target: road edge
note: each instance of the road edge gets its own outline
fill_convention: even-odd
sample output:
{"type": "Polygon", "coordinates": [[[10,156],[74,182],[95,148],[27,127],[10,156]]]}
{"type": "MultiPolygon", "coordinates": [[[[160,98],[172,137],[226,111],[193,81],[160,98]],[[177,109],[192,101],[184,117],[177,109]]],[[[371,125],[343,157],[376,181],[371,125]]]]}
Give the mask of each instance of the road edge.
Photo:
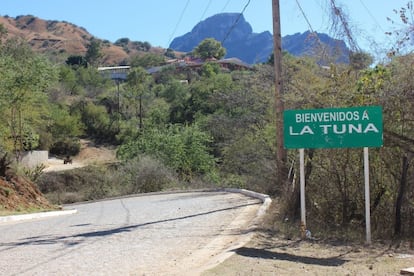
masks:
{"type": "Polygon", "coordinates": [[[0,223],[13,222],[25,220],[29,220],[33,219],[51,217],[66,215],[74,214],[77,213],[77,210],[64,210],[60,211],[51,211],[36,213],[18,215],[4,216],[0,217],[0,223]]]}
{"type": "Polygon", "coordinates": [[[239,239],[231,247],[227,248],[221,253],[215,256],[211,259],[205,264],[191,273],[196,273],[192,275],[201,275],[205,272],[214,268],[224,262],[234,254],[236,249],[244,246],[251,241],[259,224],[263,218],[270,206],[272,201],[269,195],[259,193],[244,189],[230,188],[225,188],[221,190],[228,193],[239,193],[249,197],[255,198],[261,200],[262,204],[259,208],[254,219],[253,219],[239,239]]]}

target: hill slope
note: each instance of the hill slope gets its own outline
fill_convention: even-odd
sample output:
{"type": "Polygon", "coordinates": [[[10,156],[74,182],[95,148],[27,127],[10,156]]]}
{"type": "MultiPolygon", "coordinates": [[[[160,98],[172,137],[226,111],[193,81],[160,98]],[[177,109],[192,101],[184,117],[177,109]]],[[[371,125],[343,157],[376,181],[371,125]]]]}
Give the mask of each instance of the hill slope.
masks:
{"type": "MultiPolygon", "coordinates": [[[[36,52],[44,53],[50,56],[54,56],[58,59],[64,60],[70,55],[83,55],[87,52],[87,47],[91,40],[94,36],[85,29],[64,21],[48,20],[44,20],[31,15],[19,16],[15,18],[6,16],[0,18],[0,22],[8,32],[8,38],[17,37],[27,41],[36,52]]],[[[159,54],[163,54],[165,50],[151,47],[143,51],[135,45],[139,44],[124,38],[127,42],[121,45],[117,45],[106,40],[101,40],[103,58],[100,65],[120,65],[133,56],[145,52],[153,52],[159,54]]]]}

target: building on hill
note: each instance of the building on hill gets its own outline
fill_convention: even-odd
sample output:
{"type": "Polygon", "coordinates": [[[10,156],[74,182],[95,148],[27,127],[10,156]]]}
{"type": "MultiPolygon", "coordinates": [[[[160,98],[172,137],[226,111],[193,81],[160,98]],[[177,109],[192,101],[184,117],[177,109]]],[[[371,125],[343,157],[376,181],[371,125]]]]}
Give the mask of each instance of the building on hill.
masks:
{"type": "MultiPolygon", "coordinates": [[[[210,59],[205,61],[198,58],[187,57],[184,59],[176,59],[170,60],[164,65],[151,67],[146,69],[147,72],[152,75],[158,73],[167,68],[174,68],[177,72],[184,71],[187,67],[196,71],[201,69],[203,65],[207,62],[216,63],[224,70],[232,71],[237,70],[252,70],[253,67],[237,58],[229,58],[218,60],[214,59],[210,59]]],[[[111,67],[98,67],[98,71],[106,78],[118,81],[125,81],[130,70],[132,66],[115,66],[111,67]]]]}

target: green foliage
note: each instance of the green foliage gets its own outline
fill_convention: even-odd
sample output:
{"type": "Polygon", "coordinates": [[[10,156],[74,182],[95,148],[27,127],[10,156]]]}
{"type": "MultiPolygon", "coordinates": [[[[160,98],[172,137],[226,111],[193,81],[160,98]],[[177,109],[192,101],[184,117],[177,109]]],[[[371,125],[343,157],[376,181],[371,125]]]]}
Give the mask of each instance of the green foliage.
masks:
{"type": "Polygon", "coordinates": [[[207,77],[197,82],[191,84],[190,88],[190,98],[188,99],[187,116],[188,120],[192,121],[201,115],[207,115],[212,114],[221,108],[223,105],[222,101],[217,98],[219,94],[224,95],[230,94],[233,89],[235,89],[235,84],[233,81],[231,76],[227,74],[213,74],[211,77],[207,77]]]}
{"type": "Polygon", "coordinates": [[[80,168],[80,169],[42,174],[36,182],[41,192],[45,194],[49,201],[55,204],[65,204],[84,201],[100,199],[113,195],[113,183],[111,183],[111,175],[113,172],[104,167],[88,166],[90,167],[80,168]]]}
{"type": "Polygon", "coordinates": [[[85,58],[88,63],[95,67],[97,67],[100,62],[100,61],[103,56],[102,51],[101,52],[102,48],[101,41],[97,39],[93,38],[90,41],[90,42],[87,47],[87,51],[85,55],[85,58]]]}
{"type": "Polygon", "coordinates": [[[201,74],[203,77],[210,78],[219,73],[220,69],[220,67],[217,63],[205,62],[202,67],[201,74]]]}
{"type": "Polygon", "coordinates": [[[61,66],[59,69],[59,80],[66,93],[64,94],[79,94],[82,88],[78,82],[77,75],[75,70],[68,66],[61,66]]]}
{"type": "Polygon", "coordinates": [[[149,107],[149,111],[147,112],[148,116],[148,122],[149,126],[154,127],[162,127],[166,125],[169,121],[170,113],[169,115],[170,106],[165,100],[161,98],[158,98],[153,101],[149,107]]]}
{"type": "Polygon", "coordinates": [[[17,40],[8,40],[0,46],[0,66],[2,74],[0,81],[0,113],[3,119],[0,123],[2,131],[0,131],[1,144],[5,146],[9,151],[12,147],[16,152],[23,150],[25,146],[35,142],[34,138],[38,135],[36,128],[31,125],[36,121],[40,129],[44,112],[46,111],[47,99],[46,89],[56,80],[56,76],[53,66],[46,60],[42,57],[33,53],[27,44],[17,40]]]}
{"type": "Polygon", "coordinates": [[[140,67],[147,68],[161,65],[165,63],[165,60],[163,56],[151,53],[147,53],[143,55],[137,55],[133,57],[130,63],[131,67],[140,67]]]}
{"type": "MultiPolygon", "coordinates": [[[[101,94],[102,94],[104,90],[111,86],[112,86],[112,80],[106,79],[100,74],[96,68],[91,67],[85,68],[81,67],[76,69],[76,81],[79,86],[83,88],[83,90],[87,91],[87,96],[91,98],[95,98],[101,94]]],[[[79,90],[74,90],[77,91],[79,90]]]]}
{"type": "Polygon", "coordinates": [[[164,55],[169,58],[175,59],[176,57],[176,56],[173,49],[169,48],[168,48],[165,53],[164,55]]]}
{"type": "Polygon", "coordinates": [[[129,112],[127,113],[132,114],[136,115],[134,116],[139,119],[139,124],[138,126],[141,130],[143,127],[143,123],[145,111],[145,108],[151,98],[151,91],[149,87],[151,82],[151,79],[147,72],[141,67],[137,67],[132,69],[127,76],[126,91],[124,94],[124,96],[128,103],[126,106],[129,110],[124,110],[129,112]]]}
{"type": "Polygon", "coordinates": [[[73,156],[77,155],[80,151],[80,147],[81,147],[79,139],[75,138],[60,138],[62,139],[57,139],[51,146],[49,150],[50,153],[59,156],[73,156]]]}
{"type": "Polygon", "coordinates": [[[118,129],[113,119],[112,120],[105,107],[100,105],[96,105],[90,101],[86,103],[79,103],[78,107],[77,107],[81,117],[82,122],[85,126],[85,130],[88,135],[96,139],[101,142],[115,141],[115,137],[118,132],[118,129]]]}
{"type": "Polygon", "coordinates": [[[87,67],[88,62],[86,58],[84,56],[76,55],[72,55],[67,58],[66,63],[67,65],[75,67],[87,67]]]}
{"type": "Polygon", "coordinates": [[[186,111],[188,101],[190,96],[187,86],[182,84],[178,81],[173,81],[168,83],[160,94],[161,98],[162,96],[170,106],[170,112],[169,110],[170,115],[169,122],[174,123],[183,123],[187,121],[187,109],[186,111]]]}
{"type": "Polygon", "coordinates": [[[205,60],[206,59],[214,58],[216,59],[220,59],[224,57],[226,53],[226,49],[221,45],[221,43],[213,38],[206,38],[197,46],[196,47],[193,51],[194,56],[199,57],[205,60]]]}
{"type": "Polygon", "coordinates": [[[377,98],[378,94],[384,87],[385,82],[390,79],[390,73],[388,69],[380,65],[378,65],[373,68],[363,70],[357,82],[357,89],[359,93],[359,101],[365,104],[371,104],[377,102],[377,98]]]}
{"type": "Polygon", "coordinates": [[[40,178],[43,173],[43,170],[47,167],[43,164],[39,164],[33,168],[23,168],[25,176],[31,180],[31,181],[35,182],[40,178]]]}
{"type": "Polygon", "coordinates": [[[177,180],[172,172],[160,162],[148,156],[139,156],[135,158],[124,162],[118,169],[116,173],[122,181],[121,184],[122,189],[121,193],[126,194],[130,194],[154,192],[161,191],[168,187],[174,186],[174,184],[177,180]]]}
{"type": "Polygon", "coordinates": [[[12,163],[10,157],[7,152],[5,152],[2,150],[0,150],[0,177],[6,177],[6,174],[8,170],[9,170],[12,163]]]}
{"type": "Polygon", "coordinates": [[[23,133],[22,131],[23,137],[23,150],[28,151],[30,151],[38,148],[39,144],[39,141],[40,137],[38,133],[36,133],[34,129],[29,126],[29,124],[25,124],[23,127],[23,133]]]}
{"type": "Polygon", "coordinates": [[[126,45],[129,45],[127,44],[131,41],[130,40],[129,38],[121,38],[117,40],[116,40],[114,44],[117,46],[121,46],[122,47],[126,45]]]}
{"type": "Polygon", "coordinates": [[[129,160],[134,158],[143,154],[153,156],[164,162],[167,166],[177,171],[181,176],[190,176],[194,174],[204,174],[215,170],[215,159],[209,152],[209,144],[211,140],[210,136],[203,132],[195,125],[188,126],[172,125],[167,128],[148,129],[135,139],[121,146],[118,150],[118,156],[124,160],[129,160]]]}
{"type": "Polygon", "coordinates": [[[83,135],[85,126],[81,123],[81,117],[79,113],[70,114],[68,109],[64,106],[55,105],[51,105],[51,119],[53,123],[49,125],[49,131],[53,136],[56,139],[71,137],[78,137],[83,135]]]}
{"type": "Polygon", "coordinates": [[[349,60],[350,58],[350,65],[353,69],[360,70],[368,68],[373,62],[373,58],[370,54],[363,52],[351,52],[350,55],[349,60]]]}
{"type": "Polygon", "coordinates": [[[152,47],[150,43],[146,41],[144,42],[138,41],[134,41],[132,44],[134,45],[135,49],[139,51],[143,51],[148,52],[151,48],[152,47]]]}

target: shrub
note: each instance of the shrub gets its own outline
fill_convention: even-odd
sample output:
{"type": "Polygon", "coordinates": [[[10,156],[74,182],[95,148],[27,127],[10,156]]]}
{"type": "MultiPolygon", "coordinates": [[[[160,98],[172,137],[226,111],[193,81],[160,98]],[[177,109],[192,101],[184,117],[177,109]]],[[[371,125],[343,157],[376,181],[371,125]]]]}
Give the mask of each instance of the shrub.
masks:
{"type": "Polygon", "coordinates": [[[106,167],[89,166],[83,168],[59,172],[46,173],[40,176],[36,183],[41,191],[48,199],[48,200],[54,204],[63,204],[91,200],[102,199],[113,195],[112,190],[112,184],[108,180],[111,173],[106,167]]]}
{"type": "Polygon", "coordinates": [[[159,161],[152,157],[148,156],[139,156],[131,160],[125,161],[118,170],[121,181],[122,191],[119,191],[123,194],[143,193],[160,191],[177,182],[175,175],[159,161]]]}
{"type": "Polygon", "coordinates": [[[125,160],[132,159],[142,154],[154,156],[163,162],[169,167],[177,171],[183,177],[188,179],[195,175],[199,175],[215,171],[215,158],[210,154],[208,145],[211,141],[210,136],[204,132],[196,125],[186,126],[176,125],[172,125],[164,129],[150,129],[144,132],[139,138],[121,146],[118,151],[118,156],[125,160]]]}
{"type": "Polygon", "coordinates": [[[63,156],[70,155],[68,156],[73,156],[79,153],[80,151],[80,147],[81,147],[79,139],[75,138],[73,139],[68,138],[68,139],[59,140],[52,145],[50,149],[50,153],[56,155],[63,156]]]}

